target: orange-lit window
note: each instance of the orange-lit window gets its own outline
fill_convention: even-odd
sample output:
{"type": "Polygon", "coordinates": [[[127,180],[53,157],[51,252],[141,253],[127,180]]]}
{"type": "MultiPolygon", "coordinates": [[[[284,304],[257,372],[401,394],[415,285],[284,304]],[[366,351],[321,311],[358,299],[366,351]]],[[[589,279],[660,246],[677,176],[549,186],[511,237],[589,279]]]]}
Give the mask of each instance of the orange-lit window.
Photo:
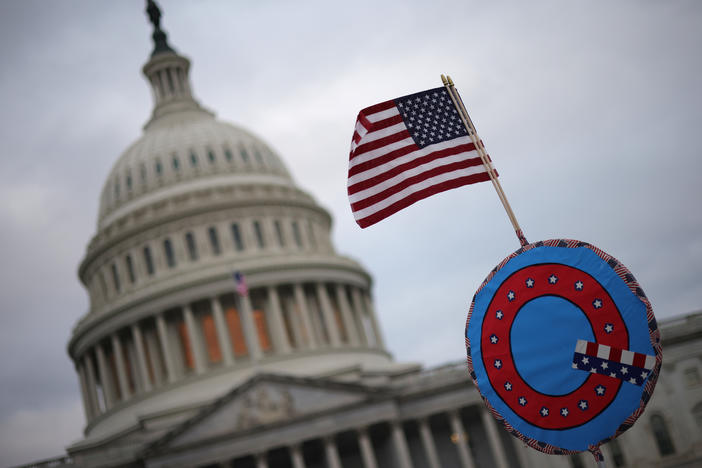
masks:
{"type": "Polygon", "coordinates": [[[114,352],[111,350],[109,350],[107,356],[109,371],[113,384],[113,389],[116,399],[120,400],[124,398],[121,393],[121,389],[119,383],[116,362],[116,358],[114,352]]]}
{"type": "Polygon", "coordinates": [[[185,366],[188,369],[194,369],[194,360],[191,346],[186,326],[184,322],[180,322],[178,325],[178,330],[180,338],[185,366]]]}
{"type": "Polygon", "coordinates": [[[240,318],[238,311],[232,307],[226,310],[225,314],[231,340],[233,345],[233,349],[235,356],[242,356],[248,354],[246,342],[244,336],[240,318]]]}
{"type": "Polygon", "coordinates": [[[218,342],[214,320],[211,314],[202,315],[202,328],[206,345],[209,361],[212,363],[218,363],[222,361],[222,356],[220,346],[218,342]]]}
{"type": "Polygon", "coordinates": [[[255,310],[253,313],[254,322],[256,327],[259,343],[262,351],[266,352],[272,349],[268,331],[266,319],[263,311],[259,310],[255,310]]]}

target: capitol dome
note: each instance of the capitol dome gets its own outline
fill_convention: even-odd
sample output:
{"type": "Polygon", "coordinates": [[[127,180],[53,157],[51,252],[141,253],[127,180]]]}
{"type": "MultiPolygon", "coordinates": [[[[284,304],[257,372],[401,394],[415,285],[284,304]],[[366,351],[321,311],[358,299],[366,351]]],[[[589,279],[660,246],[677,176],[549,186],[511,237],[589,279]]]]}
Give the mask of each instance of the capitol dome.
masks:
{"type": "MultiPolygon", "coordinates": [[[[190,61],[171,48],[155,17],[154,50],[143,71],[153,90],[154,109],[141,137],[120,156],[108,175],[101,194],[97,228],[77,272],[90,297],[90,309],[75,326],[67,349],[78,371],[87,421],[84,439],[71,449],[86,452],[127,431],[149,424],[170,426],[260,372],[307,377],[331,376],[348,380],[374,372],[415,368],[394,363],[385,349],[370,295],[371,277],[355,260],[336,254],[330,238],[331,218],[328,212],[294,182],[282,160],[264,141],[243,128],[220,121],[194,99],[189,80],[190,61]],[[248,288],[233,280],[233,272],[241,272],[248,288]]],[[[140,444],[156,436],[147,430],[140,437],[140,444]]]]}

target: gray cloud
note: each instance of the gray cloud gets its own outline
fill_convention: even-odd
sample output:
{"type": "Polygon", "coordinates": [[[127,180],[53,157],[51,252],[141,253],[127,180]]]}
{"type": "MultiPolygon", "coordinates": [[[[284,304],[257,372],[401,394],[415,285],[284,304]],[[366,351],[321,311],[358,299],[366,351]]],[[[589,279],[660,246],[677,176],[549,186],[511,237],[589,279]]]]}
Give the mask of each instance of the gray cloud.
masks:
{"type": "MultiPolygon", "coordinates": [[[[455,190],[424,201],[363,232],[353,222],[345,195],[345,176],[350,135],[358,109],[375,102],[439,85],[438,74],[451,73],[495,162],[515,212],[530,241],[565,236],[593,242],[625,263],[644,287],[660,319],[690,312],[702,305],[702,266],[701,158],[696,138],[702,125],[702,59],[700,55],[702,6],[696,1],[565,4],[555,1],[469,5],[464,2],[354,2],[347,4],[267,1],[249,5],[215,1],[181,2],[162,0],[163,23],[174,47],[193,59],[192,80],[196,95],[223,119],[242,124],[260,135],[282,154],[298,182],[335,215],[334,237],[338,250],[361,260],[374,276],[376,305],[389,347],[397,359],[435,364],[464,358],[462,334],[470,298],[492,267],[519,245],[489,183],[455,190]]],[[[122,2],[4,2],[0,4],[0,139],[1,253],[0,366],[0,463],[12,464],[61,453],[62,447],[80,436],[81,418],[75,373],[64,349],[72,326],[89,305],[74,272],[95,227],[98,197],[105,176],[118,156],[138,136],[151,108],[149,90],[139,71],[150,51],[150,33],[141,1],[122,2]],[[64,429],[51,433],[39,432],[47,417],[64,429]],[[20,443],[29,434],[42,434],[34,445],[20,443]]]]}

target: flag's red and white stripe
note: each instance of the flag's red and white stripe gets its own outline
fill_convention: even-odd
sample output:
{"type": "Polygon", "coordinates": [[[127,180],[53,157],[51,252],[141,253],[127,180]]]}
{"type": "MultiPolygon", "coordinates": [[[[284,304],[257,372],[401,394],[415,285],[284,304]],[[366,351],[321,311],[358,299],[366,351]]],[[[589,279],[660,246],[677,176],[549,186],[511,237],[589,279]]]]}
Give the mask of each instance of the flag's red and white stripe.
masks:
{"type": "Polygon", "coordinates": [[[575,351],[577,353],[609,360],[622,364],[629,365],[649,370],[653,369],[655,362],[655,356],[645,354],[631,351],[625,349],[613,347],[579,339],[576,344],[575,351]]]}
{"type": "Polygon", "coordinates": [[[415,143],[403,120],[393,99],[364,109],[359,113],[351,145],[348,180],[348,191],[351,207],[357,222],[363,229],[422,199],[446,190],[491,179],[475,147],[469,136],[463,136],[421,148],[415,143]]]}

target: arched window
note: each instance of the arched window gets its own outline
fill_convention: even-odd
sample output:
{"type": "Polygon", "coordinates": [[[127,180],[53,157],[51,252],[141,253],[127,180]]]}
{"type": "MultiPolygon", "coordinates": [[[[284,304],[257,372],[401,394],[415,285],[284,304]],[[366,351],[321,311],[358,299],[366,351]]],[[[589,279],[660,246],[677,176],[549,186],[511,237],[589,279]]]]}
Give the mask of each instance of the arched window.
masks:
{"type": "Polygon", "coordinates": [[[700,429],[702,430],[702,402],[699,402],[693,407],[692,412],[695,421],[700,429]]]}
{"type": "Polygon", "coordinates": [[[302,248],[303,247],[301,234],[300,231],[297,221],[293,221],[292,224],[293,236],[296,244],[298,248],[302,248]]]}
{"type": "Polygon", "coordinates": [[[175,254],[173,248],[172,243],[170,239],[165,239],[163,243],[165,258],[166,256],[166,262],[169,268],[175,268],[176,264],[175,254]]]}
{"type": "Polygon", "coordinates": [[[670,455],[675,453],[673,442],[664,419],[660,414],[654,414],[650,419],[651,428],[658,447],[659,451],[662,456],[670,455]]]}
{"type": "Polygon", "coordinates": [[[143,248],[143,255],[147,273],[149,275],[153,275],[155,272],[154,266],[153,259],[150,248],[147,246],[143,248]]]}
{"type": "Polygon", "coordinates": [[[259,221],[254,221],[253,224],[254,232],[258,247],[260,248],[264,248],[265,247],[265,243],[263,235],[263,233],[261,225],[259,221]]]}
{"type": "Polygon", "coordinates": [[[130,281],[130,283],[134,284],[136,280],[134,267],[133,262],[131,255],[126,255],[125,260],[127,268],[128,277],[130,281]]]}
{"type": "Polygon", "coordinates": [[[626,465],[626,461],[625,460],[623,451],[617,439],[612,439],[608,444],[612,457],[615,467],[622,467],[626,465]]]}
{"type": "Polygon", "coordinates": [[[274,223],[275,231],[279,246],[284,247],[285,245],[284,237],[282,229],[282,226],[279,220],[275,220],[274,223]]]}
{"type": "Polygon", "coordinates": [[[192,232],[189,232],[185,234],[186,245],[188,253],[189,259],[193,261],[197,260],[198,256],[197,249],[194,236],[192,232]]]}
{"type": "Polygon", "coordinates": [[[210,243],[211,250],[213,255],[219,255],[221,252],[221,248],[216,227],[212,226],[208,228],[208,232],[210,243]]]}
{"type": "Polygon", "coordinates": [[[113,284],[115,289],[119,294],[121,287],[120,280],[116,264],[112,262],[111,269],[113,284]]]}
{"type": "Polygon", "coordinates": [[[243,240],[239,226],[236,222],[231,225],[233,239],[235,247],[237,251],[242,251],[244,248],[243,240]]]}

